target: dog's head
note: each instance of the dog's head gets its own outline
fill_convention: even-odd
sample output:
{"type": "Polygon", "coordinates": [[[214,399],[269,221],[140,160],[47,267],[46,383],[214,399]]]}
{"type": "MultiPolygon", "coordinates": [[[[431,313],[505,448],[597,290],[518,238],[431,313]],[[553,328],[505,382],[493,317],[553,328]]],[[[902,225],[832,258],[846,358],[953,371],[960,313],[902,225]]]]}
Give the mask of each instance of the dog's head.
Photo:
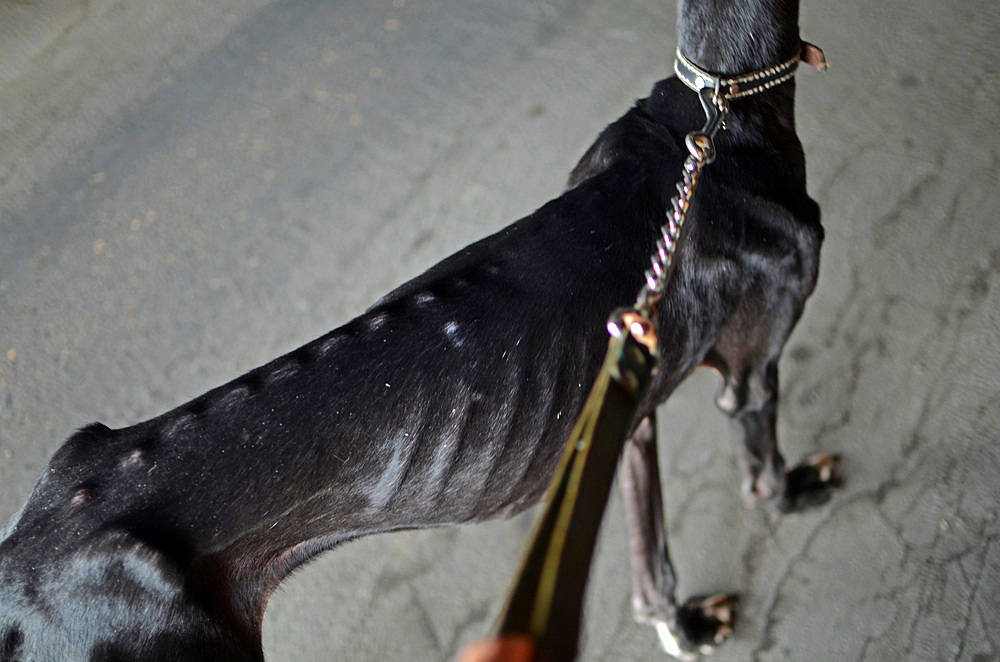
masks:
{"type": "Polygon", "coordinates": [[[683,1],[678,4],[678,48],[701,68],[722,75],[736,75],[765,68],[786,60],[797,52],[799,45],[798,15],[799,11],[799,0],[756,0],[736,2],[732,0],[700,0],[696,1],[683,1]]]}

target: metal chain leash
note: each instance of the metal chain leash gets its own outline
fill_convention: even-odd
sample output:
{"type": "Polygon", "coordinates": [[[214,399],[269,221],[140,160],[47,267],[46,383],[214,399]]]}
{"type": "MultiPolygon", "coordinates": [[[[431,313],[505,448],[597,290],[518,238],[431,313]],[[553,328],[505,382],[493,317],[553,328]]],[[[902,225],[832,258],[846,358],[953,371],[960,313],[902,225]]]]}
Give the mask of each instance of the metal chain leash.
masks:
{"type": "Polygon", "coordinates": [[[724,122],[728,109],[723,95],[711,88],[702,88],[698,93],[707,117],[705,126],[700,131],[687,134],[685,141],[689,154],[683,164],[682,180],[676,184],[678,193],[672,198],[667,215],[667,221],[660,229],[660,236],[656,243],[656,251],[651,257],[650,266],[645,272],[643,285],[637,297],[634,307],[650,316],[656,303],[662,296],[674,265],[674,258],[686,218],[702,168],[713,161],[715,157],[714,138],[720,128],[724,128],[724,122]]]}

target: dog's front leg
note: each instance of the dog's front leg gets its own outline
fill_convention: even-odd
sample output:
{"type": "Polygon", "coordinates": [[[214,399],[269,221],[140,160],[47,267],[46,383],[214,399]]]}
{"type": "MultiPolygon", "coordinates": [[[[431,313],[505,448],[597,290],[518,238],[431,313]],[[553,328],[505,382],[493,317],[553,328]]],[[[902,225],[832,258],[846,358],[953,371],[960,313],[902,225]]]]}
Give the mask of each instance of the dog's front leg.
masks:
{"type": "Polygon", "coordinates": [[[797,510],[825,502],[841,481],[837,468],[839,459],[834,455],[823,454],[810,457],[791,470],[787,470],[776,440],[776,420],[778,401],[778,379],[777,356],[763,364],[748,371],[730,369],[717,403],[731,418],[734,438],[738,445],[744,477],[743,489],[744,497],[750,502],[761,499],[775,505],[784,512],[797,510]]]}
{"type": "Polygon", "coordinates": [[[657,454],[655,414],[643,419],[632,436],[624,445],[620,462],[619,479],[628,531],[633,581],[633,607],[637,621],[650,623],[655,627],[666,652],[681,659],[690,659],[698,651],[719,643],[731,633],[736,596],[724,595],[693,598],[679,605],[675,597],[676,579],[667,548],[657,454]]]}

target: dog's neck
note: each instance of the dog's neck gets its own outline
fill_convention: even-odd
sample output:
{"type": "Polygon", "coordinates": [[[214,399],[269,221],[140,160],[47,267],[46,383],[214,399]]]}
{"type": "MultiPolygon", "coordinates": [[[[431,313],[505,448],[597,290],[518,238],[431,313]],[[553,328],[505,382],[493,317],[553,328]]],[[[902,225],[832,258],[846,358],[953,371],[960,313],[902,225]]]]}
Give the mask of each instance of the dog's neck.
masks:
{"type": "Polygon", "coordinates": [[[736,75],[771,67],[792,57],[799,49],[798,14],[798,0],[681,0],[678,7],[678,43],[681,53],[703,70],[722,75],[736,75]]]}

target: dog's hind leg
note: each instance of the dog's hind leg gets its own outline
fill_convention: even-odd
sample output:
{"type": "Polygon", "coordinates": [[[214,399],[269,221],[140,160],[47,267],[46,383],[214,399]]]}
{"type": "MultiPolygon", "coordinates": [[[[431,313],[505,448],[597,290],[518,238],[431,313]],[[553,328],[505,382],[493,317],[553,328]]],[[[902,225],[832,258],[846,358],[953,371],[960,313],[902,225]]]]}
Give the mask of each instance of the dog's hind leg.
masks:
{"type": "Polygon", "coordinates": [[[675,597],[676,579],[667,548],[657,454],[655,414],[643,419],[623,448],[618,475],[628,530],[633,581],[633,603],[636,619],[654,625],[666,651],[678,658],[689,659],[698,651],[719,643],[731,633],[736,600],[735,596],[725,595],[693,598],[679,605],[675,597]]]}

